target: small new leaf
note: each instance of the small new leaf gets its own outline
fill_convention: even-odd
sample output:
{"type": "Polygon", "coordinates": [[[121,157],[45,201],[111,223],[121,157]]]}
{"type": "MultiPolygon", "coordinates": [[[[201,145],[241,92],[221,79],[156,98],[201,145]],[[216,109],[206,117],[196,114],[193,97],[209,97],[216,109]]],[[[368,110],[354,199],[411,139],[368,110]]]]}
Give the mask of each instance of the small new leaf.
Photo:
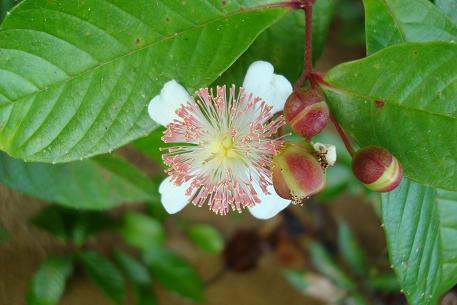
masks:
{"type": "Polygon", "coordinates": [[[93,251],[85,251],[78,254],[77,258],[83,267],[88,276],[104,291],[106,295],[110,298],[117,304],[123,304],[125,296],[125,285],[124,280],[119,270],[105,257],[93,251]]]}
{"type": "Polygon", "coordinates": [[[147,288],[151,285],[151,280],[149,272],[145,266],[135,258],[124,252],[117,249],[114,254],[117,263],[121,266],[129,281],[130,281],[138,287],[147,288]]]}
{"type": "Polygon", "coordinates": [[[124,215],[123,222],[120,229],[122,235],[126,242],[135,247],[139,249],[144,251],[149,249],[149,248],[161,245],[165,239],[165,233],[161,223],[155,219],[147,215],[133,212],[129,212],[124,215]]]}
{"type": "Polygon", "coordinates": [[[360,275],[364,275],[367,271],[366,258],[364,252],[358,242],[354,235],[349,226],[343,219],[338,222],[338,244],[340,252],[346,262],[351,268],[354,272],[360,275]]]}
{"type": "Polygon", "coordinates": [[[64,292],[67,279],[69,278],[73,271],[73,260],[69,257],[51,256],[46,259],[46,261],[41,264],[30,282],[27,292],[27,301],[28,305],[57,305],[64,292]]]}
{"type": "Polygon", "coordinates": [[[224,240],[221,234],[213,227],[209,225],[203,224],[196,224],[189,227],[187,233],[191,241],[198,247],[202,250],[210,254],[219,254],[224,248],[224,240]]]}
{"type": "Polygon", "coordinates": [[[203,283],[201,277],[193,267],[181,257],[170,251],[163,248],[156,247],[150,249],[144,253],[144,261],[148,266],[153,276],[168,289],[177,293],[182,296],[186,297],[198,302],[203,302],[204,298],[203,293],[203,283]]]}
{"type": "Polygon", "coordinates": [[[352,279],[343,272],[330,255],[320,244],[314,242],[310,244],[310,255],[311,261],[314,267],[323,275],[327,277],[340,287],[346,290],[353,290],[356,286],[352,279]]]}

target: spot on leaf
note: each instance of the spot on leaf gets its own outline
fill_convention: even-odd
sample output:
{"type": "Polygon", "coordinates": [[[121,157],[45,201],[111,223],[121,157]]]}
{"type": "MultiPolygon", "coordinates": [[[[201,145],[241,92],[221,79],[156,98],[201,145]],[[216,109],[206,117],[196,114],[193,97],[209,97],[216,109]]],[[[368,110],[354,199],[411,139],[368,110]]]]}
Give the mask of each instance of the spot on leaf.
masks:
{"type": "Polygon", "coordinates": [[[375,107],[378,108],[383,108],[385,104],[384,101],[380,100],[375,100],[374,103],[375,107]]]}

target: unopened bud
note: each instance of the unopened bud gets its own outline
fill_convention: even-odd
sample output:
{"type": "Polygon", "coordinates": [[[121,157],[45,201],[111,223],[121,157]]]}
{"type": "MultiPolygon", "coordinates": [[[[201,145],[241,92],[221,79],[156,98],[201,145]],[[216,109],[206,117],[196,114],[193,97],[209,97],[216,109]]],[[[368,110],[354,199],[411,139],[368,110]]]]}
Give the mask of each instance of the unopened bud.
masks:
{"type": "Polygon", "coordinates": [[[387,150],[381,147],[370,146],[363,148],[356,153],[353,159],[352,168],[355,176],[368,188],[377,192],[389,192],[396,188],[400,183],[403,176],[403,169],[399,161],[387,150]]]}
{"type": "Polygon", "coordinates": [[[291,126],[295,133],[309,140],[314,136],[320,133],[326,126],[329,120],[329,109],[323,96],[318,91],[311,89],[301,89],[293,92],[288,98],[284,107],[284,114],[288,122],[291,126]]]}
{"type": "Polygon", "coordinates": [[[300,204],[304,199],[308,199],[309,197],[318,193],[324,189],[326,181],[325,178],[325,168],[323,168],[317,158],[316,152],[310,144],[294,142],[288,144],[282,149],[280,153],[273,158],[273,184],[275,189],[279,196],[286,199],[291,199],[296,204],[300,204]]]}

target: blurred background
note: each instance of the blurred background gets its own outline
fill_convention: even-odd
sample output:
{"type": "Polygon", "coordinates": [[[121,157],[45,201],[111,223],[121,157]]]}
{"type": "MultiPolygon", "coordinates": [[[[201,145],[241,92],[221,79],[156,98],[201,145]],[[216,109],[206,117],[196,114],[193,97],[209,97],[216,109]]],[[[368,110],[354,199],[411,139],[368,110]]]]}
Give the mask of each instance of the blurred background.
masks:
{"type": "MultiPolygon", "coordinates": [[[[24,163],[0,153],[0,305],[32,304],[47,305],[59,303],[64,305],[95,304],[189,304],[193,302],[218,305],[239,304],[261,305],[274,304],[380,304],[398,305],[406,303],[388,261],[383,229],[379,216],[379,197],[365,190],[351,175],[349,156],[330,127],[318,140],[327,143],[337,143],[339,163],[328,171],[328,187],[324,192],[299,206],[291,207],[269,221],[257,221],[248,213],[216,216],[205,208],[187,207],[179,214],[168,217],[161,206],[157,186],[164,177],[159,149],[162,130],[158,129],[149,136],[109,155],[68,165],[45,165],[24,163]],[[94,201],[103,202],[103,206],[92,206],[94,201]]],[[[324,72],[337,64],[365,56],[363,7],[361,1],[353,0],[336,1],[327,40],[316,69],[324,72]]],[[[289,15],[257,39],[251,49],[261,48],[270,34],[291,32],[289,44],[274,47],[274,54],[262,59],[269,60],[292,81],[296,79],[302,66],[303,21],[300,11],[289,15]],[[281,60],[286,56],[297,63],[295,67],[283,68],[281,60]]],[[[252,57],[249,50],[218,82],[238,81],[236,70],[245,70],[252,57]]],[[[0,0],[0,19],[17,1],[0,0]]],[[[454,292],[450,292],[441,304],[456,304],[454,292]]]]}

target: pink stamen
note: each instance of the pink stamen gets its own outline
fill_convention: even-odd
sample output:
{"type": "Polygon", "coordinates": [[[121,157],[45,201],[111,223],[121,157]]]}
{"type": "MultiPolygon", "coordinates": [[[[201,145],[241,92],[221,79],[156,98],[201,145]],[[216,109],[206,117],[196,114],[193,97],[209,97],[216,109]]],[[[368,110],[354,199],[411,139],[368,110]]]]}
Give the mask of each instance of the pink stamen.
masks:
{"type": "Polygon", "coordinates": [[[217,214],[226,215],[230,210],[236,210],[240,212],[247,207],[252,207],[261,202],[252,184],[256,183],[265,194],[269,194],[267,188],[271,183],[271,169],[272,157],[279,151],[283,144],[282,139],[270,139],[286,123],[283,117],[272,120],[271,108],[264,101],[240,88],[237,97],[235,85],[230,88],[228,100],[226,86],[216,88],[217,95],[213,96],[213,91],[206,88],[198,90],[193,101],[180,107],[176,112],[179,118],[168,125],[161,140],[167,143],[181,143],[180,146],[165,148],[168,152],[163,155],[163,161],[169,167],[166,171],[172,178],[173,182],[178,185],[190,181],[190,185],[186,192],[194,205],[199,206],[206,204],[217,214]],[[227,148],[225,141],[229,141],[227,148]]]}

